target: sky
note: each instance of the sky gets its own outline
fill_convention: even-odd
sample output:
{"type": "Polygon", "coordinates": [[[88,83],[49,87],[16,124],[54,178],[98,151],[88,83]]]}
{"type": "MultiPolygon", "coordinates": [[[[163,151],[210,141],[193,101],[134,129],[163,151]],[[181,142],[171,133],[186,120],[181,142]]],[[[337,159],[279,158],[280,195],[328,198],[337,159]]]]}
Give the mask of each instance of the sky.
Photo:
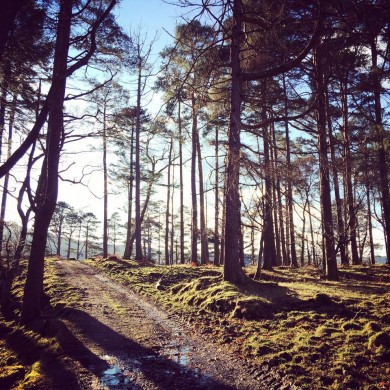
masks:
{"type": "MultiPolygon", "coordinates": [[[[172,39],[170,34],[173,34],[176,24],[181,22],[181,15],[185,10],[172,4],[168,4],[161,0],[122,0],[121,4],[116,8],[117,21],[124,29],[128,33],[141,29],[142,33],[152,38],[157,33],[159,38],[153,47],[153,55],[156,59],[159,52],[166,46],[172,44],[172,39]]],[[[92,211],[101,221],[103,214],[103,199],[93,196],[87,188],[80,185],[71,185],[65,182],[60,182],[60,184],[58,200],[66,201],[76,209],[86,212],[92,211]]],[[[73,173],[67,176],[79,175],[81,165],[90,162],[96,166],[95,156],[83,146],[83,153],[75,156],[74,159],[76,163],[73,173]]],[[[90,177],[88,184],[91,189],[97,194],[101,195],[103,191],[103,182],[101,173],[96,173],[90,177]]],[[[119,195],[110,195],[109,205],[110,205],[109,215],[123,208],[125,201],[122,193],[122,197],[119,195]]],[[[11,203],[7,209],[6,219],[18,221],[18,216],[14,213],[15,208],[11,203]]],[[[159,108],[156,102],[153,107],[147,107],[151,112],[159,108]]],[[[383,237],[378,237],[378,241],[382,241],[383,237]]],[[[123,213],[123,222],[126,216],[123,213]]]]}
{"type": "MultiPolygon", "coordinates": [[[[153,62],[163,48],[173,41],[168,33],[173,33],[176,24],[180,17],[180,12],[183,11],[179,7],[164,3],[162,0],[122,0],[120,6],[116,8],[117,21],[123,28],[125,32],[130,33],[141,29],[143,35],[147,35],[148,39],[152,39],[157,33],[158,39],[153,45],[152,57],[151,61],[153,62]]],[[[60,183],[59,200],[64,200],[77,209],[94,212],[100,220],[103,216],[103,202],[102,198],[97,198],[92,195],[87,188],[79,185],[75,186],[63,182],[60,183]]],[[[101,173],[96,173],[89,178],[88,184],[95,194],[102,195],[103,187],[103,182],[101,173]]],[[[127,202],[119,195],[116,196],[111,193],[109,201],[109,215],[121,208],[127,202]]],[[[87,163],[96,164],[95,157],[91,152],[86,152],[82,154],[82,163],[87,163]]],[[[149,104],[147,108],[151,112],[159,110],[159,99],[155,99],[155,103],[149,104]]],[[[111,186],[110,192],[117,190],[114,186],[111,186]]],[[[80,160],[80,155],[75,157],[80,160]]]]}
{"type": "MultiPolygon", "coordinates": [[[[153,55],[156,59],[161,50],[172,42],[169,33],[173,33],[177,22],[180,18],[181,8],[173,5],[165,3],[161,0],[122,0],[115,10],[117,17],[117,21],[127,33],[141,29],[143,35],[153,38],[157,33],[158,39],[153,46],[153,55]]],[[[87,188],[80,185],[72,185],[60,181],[58,200],[65,200],[71,205],[78,209],[85,211],[93,211],[99,218],[103,215],[102,204],[102,200],[97,198],[92,195],[87,188]]],[[[77,163],[81,161],[84,163],[96,163],[95,159],[91,153],[83,145],[83,153],[77,155],[72,159],[77,163]]],[[[7,210],[6,219],[18,222],[19,218],[15,210],[16,201],[9,197],[7,210]]],[[[88,184],[97,193],[102,193],[102,177],[92,176],[88,184]]],[[[75,165],[74,174],[76,176],[81,174],[80,165],[75,165]]],[[[73,173],[66,176],[72,178],[73,173]]],[[[149,106],[148,110],[153,110],[149,106]]]]}
{"type": "Polygon", "coordinates": [[[118,16],[117,22],[124,28],[126,32],[132,31],[140,27],[153,37],[155,32],[159,33],[160,37],[159,41],[156,44],[156,50],[160,51],[165,46],[169,40],[169,34],[163,30],[173,33],[177,21],[180,20],[180,14],[182,11],[181,7],[166,3],[161,0],[122,0],[121,4],[117,8],[116,13],[118,16]]]}

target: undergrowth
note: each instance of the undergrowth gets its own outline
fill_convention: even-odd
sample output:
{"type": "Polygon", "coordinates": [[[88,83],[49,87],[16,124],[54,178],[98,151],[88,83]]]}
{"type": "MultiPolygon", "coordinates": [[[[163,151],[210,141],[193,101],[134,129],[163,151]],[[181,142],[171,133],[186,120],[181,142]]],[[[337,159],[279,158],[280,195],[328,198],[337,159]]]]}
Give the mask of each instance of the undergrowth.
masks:
{"type": "MultiPolygon", "coordinates": [[[[336,282],[321,280],[315,269],[310,267],[296,270],[285,267],[276,268],[272,271],[264,271],[260,283],[248,278],[247,285],[238,287],[223,281],[220,268],[211,266],[201,267],[182,266],[164,267],[138,266],[136,262],[119,260],[101,260],[90,264],[108,273],[112,278],[153,299],[170,311],[177,313],[203,335],[226,346],[259,369],[276,370],[281,374],[293,379],[296,385],[305,389],[373,389],[390,387],[390,289],[390,268],[386,266],[356,266],[340,269],[341,281],[336,282]]],[[[255,271],[249,267],[246,272],[251,276],[255,271]]]]}
{"type": "MultiPolygon", "coordinates": [[[[322,281],[313,267],[295,270],[285,267],[276,268],[272,271],[263,271],[261,282],[255,282],[249,277],[245,286],[237,286],[223,281],[220,268],[211,266],[200,267],[184,266],[139,266],[136,262],[119,260],[88,261],[114,279],[164,306],[168,311],[178,314],[195,330],[211,341],[222,344],[251,365],[256,372],[275,371],[304,389],[385,389],[390,387],[390,288],[390,266],[356,266],[340,269],[341,280],[337,282],[322,281]]],[[[29,329],[17,325],[24,278],[23,274],[19,275],[13,291],[13,312],[6,317],[0,317],[0,388],[30,389],[39,388],[50,388],[50,371],[54,362],[60,359],[62,352],[56,336],[56,317],[77,304],[79,292],[62,281],[55,271],[54,260],[47,261],[45,289],[47,304],[44,313],[46,320],[29,329]]],[[[254,274],[254,269],[248,267],[246,271],[250,277],[254,274]]],[[[114,307],[120,315],[121,307],[114,307]]]]}
{"type": "Polygon", "coordinates": [[[54,270],[54,259],[47,259],[45,273],[45,294],[43,312],[43,319],[32,324],[27,328],[19,324],[19,319],[25,278],[26,262],[22,262],[19,273],[13,287],[11,301],[11,310],[5,314],[0,314],[0,389],[48,389],[53,388],[49,377],[54,369],[62,375],[67,375],[66,369],[59,369],[62,351],[56,336],[57,330],[57,321],[55,317],[59,312],[67,307],[71,307],[77,300],[77,292],[62,282],[54,270]]]}

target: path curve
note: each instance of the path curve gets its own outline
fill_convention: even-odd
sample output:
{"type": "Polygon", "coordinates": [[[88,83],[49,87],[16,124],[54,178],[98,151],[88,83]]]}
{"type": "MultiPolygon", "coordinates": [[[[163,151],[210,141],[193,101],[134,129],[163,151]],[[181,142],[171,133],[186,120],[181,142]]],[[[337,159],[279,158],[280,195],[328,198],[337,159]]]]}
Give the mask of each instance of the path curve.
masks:
{"type": "Polygon", "coordinates": [[[80,298],[79,309],[69,309],[63,314],[62,347],[71,360],[76,361],[80,388],[85,389],[106,389],[191,390],[195,389],[248,390],[266,389],[258,380],[252,377],[249,368],[238,358],[229,354],[221,347],[209,343],[186,329],[179,319],[166,313],[126,287],[112,280],[95,269],[80,261],[60,260],[56,264],[59,276],[78,291],[80,298]]]}

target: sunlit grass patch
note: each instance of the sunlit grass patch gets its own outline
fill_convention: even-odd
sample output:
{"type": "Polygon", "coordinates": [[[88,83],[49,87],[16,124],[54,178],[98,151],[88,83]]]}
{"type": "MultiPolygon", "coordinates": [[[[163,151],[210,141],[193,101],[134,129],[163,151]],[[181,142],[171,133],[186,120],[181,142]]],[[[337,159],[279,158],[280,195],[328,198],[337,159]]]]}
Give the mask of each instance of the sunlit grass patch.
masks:
{"type": "Polygon", "coordinates": [[[108,294],[104,293],[103,292],[104,300],[108,302],[112,310],[117,314],[122,315],[120,316],[125,316],[127,313],[126,309],[120,304],[112,299],[108,294]]]}
{"type": "Polygon", "coordinates": [[[20,271],[15,280],[12,291],[12,312],[8,314],[7,319],[0,315],[0,388],[30,389],[45,388],[50,384],[45,367],[47,361],[51,364],[61,358],[62,350],[56,336],[58,325],[55,315],[72,306],[76,306],[80,296],[76,289],[65,284],[57,273],[54,259],[45,259],[45,300],[46,305],[42,310],[47,319],[34,322],[29,328],[19,325],[19,318],[27,265],[27,261],[21,261],[20,271]]]}
{"type": "MultiPolygon", "coordinates": [[[[305,389],[323,388],[346,389],[355,386],[366,388],[387,380],[389,373],[384,365],[388,355],[387,347],[376,341],[375,335],[390,332],[390,310],[389,306],[390,268],[385,266],[363,267],[356,266],[341,269],[341,282],[330,282],[319,278],[319,271],[312,267],[293,270],[287,267],[276,268],[272,271],[264,271],[260,282],[249,281],[246,285],[239,287],[223,281],[220,268],[180,266],[164,267],[138,267],[135,262],[113,262],[103,260],[97,267],[104,269],[115,279],[141,293],[151,297],[171,311],[182,315],[183,320],[194,323],[199,331],[257,365],[260,369],[271,370],[291,378],[292,382],[305,389]],[[161,279],[162,290],[156,289],[156,284],[161,279]]],[[[254,275],[254,268],[248,268],[248,275],[254,275]]]]}
{"type": "Polygon", "coordinates": [[[44,375],[42,371],[41,362],[37,361],[39,362],[36,362],[32,365],[30,370],[25,377],[20,387],[24,389],[33,389],[38,387],[40,383],[40,382],[44,381],[44,375]]]}

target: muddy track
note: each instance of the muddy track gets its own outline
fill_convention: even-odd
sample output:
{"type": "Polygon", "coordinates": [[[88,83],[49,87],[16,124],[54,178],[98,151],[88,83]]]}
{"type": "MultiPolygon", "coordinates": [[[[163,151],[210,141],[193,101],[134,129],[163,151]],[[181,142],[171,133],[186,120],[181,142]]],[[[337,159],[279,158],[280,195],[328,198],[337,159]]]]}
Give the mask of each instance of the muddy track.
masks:
{"type": "Polygon", "coordinates": [[[80,389],[164,389],[168,390],[217,389],[261,389],[270,388],[251,376],[249,368],[245,366],[239,358],[230,355],[216,345],[208,343],[182,324],[179,319],[169,315],[129,289],[115,282],[87,265],[77,261],[62,260],[56,263],[59,275],[78,290],[80,296],[79,309],[68,309],[62,316],[63,328],[61,332],[61,344],[77,375],[80,389]]]}

